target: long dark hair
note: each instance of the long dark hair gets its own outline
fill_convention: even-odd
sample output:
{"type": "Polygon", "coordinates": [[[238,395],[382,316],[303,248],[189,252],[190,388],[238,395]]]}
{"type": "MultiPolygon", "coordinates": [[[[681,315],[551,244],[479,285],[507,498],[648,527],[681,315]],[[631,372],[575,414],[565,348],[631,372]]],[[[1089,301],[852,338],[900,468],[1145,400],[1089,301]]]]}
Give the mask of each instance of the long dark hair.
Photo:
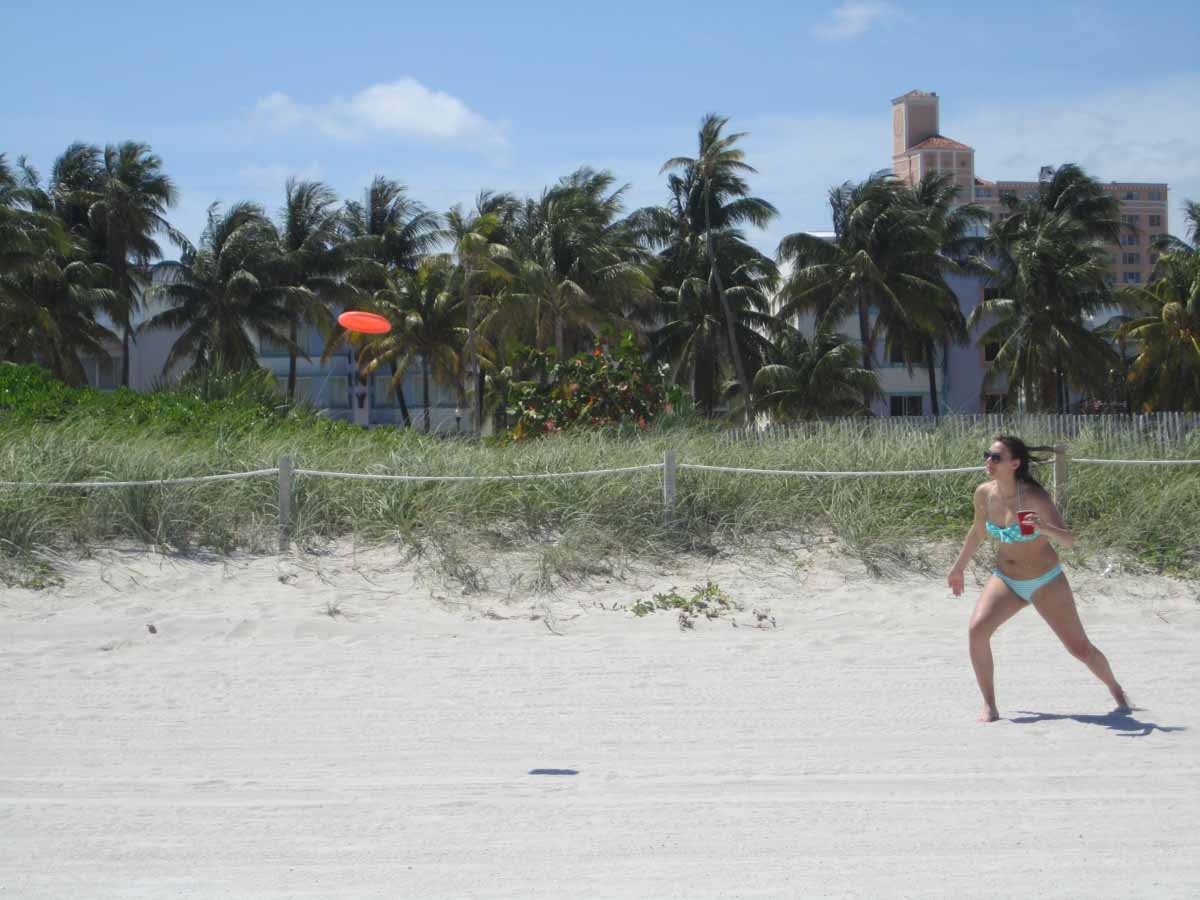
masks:
{"type": "Polygon", "coordinates": [[[1054,448],[1047,446],[1038,446],[1030,447],[1020,438],[1009,435],[997,435],[993,440],[1007,446],[1013,458],[1019,460],[1020,464],[1015,473],[1016,479],[1042,487],[1032,476],[1030,469],[1030,463],[1041,464],[1047,462],[1048,458],[1035,456],[1034,453],[1054,453],[1054,448]]]}

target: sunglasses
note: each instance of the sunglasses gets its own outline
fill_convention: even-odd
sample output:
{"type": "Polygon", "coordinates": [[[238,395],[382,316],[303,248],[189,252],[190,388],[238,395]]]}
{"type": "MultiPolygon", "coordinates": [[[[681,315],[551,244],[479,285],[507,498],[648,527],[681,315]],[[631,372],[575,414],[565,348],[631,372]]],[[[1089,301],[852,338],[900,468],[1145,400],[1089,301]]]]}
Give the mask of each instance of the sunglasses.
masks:
{"type": "Polygon", "coordinates": [[[984,450],[983,457],[985,463],[989,460],[996,462],[1003,462],[1003,454],[984,450]]]}

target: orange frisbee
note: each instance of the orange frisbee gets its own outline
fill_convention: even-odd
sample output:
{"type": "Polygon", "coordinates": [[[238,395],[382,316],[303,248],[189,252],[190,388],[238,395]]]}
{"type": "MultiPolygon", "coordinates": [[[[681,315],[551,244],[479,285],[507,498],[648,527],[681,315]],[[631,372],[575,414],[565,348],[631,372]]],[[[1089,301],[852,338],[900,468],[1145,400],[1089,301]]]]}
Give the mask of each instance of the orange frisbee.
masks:
{"type": "Polygon", "coordinates": [[[360,311],[346,311],[339,315],[338,322],[343,328],[352,331],[369,334],[381,334],[390,331],[391,326],[389,321],[383,316],[368,312],[360,311]]]}

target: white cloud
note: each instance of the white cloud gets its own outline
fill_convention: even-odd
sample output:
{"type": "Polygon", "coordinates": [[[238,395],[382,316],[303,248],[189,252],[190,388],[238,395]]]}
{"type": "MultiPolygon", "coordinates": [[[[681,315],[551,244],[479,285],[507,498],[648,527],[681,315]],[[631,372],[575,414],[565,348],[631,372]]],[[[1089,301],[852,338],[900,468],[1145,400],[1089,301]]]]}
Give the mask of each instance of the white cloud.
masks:
{"type": "Polygon", "coordinates": [[[847,0],[834,9],[827,20],[811,27],[810,32],[817,38],[829,41],[848,40],[862,36],[876,24],[896,14],[893,4],[878,2],[858,2],[847,0]]]}
{"type": "Polygon", "coordinates": [[[326,103],[302,104],[285,93],[275,92],[259,100],[255,107],[255,117],[278,132],[309,128],[338,141],[360,141],[370,137],[387,136],[436,143],[455,142],[475,144],[480,149],[490,152],[507,147],[507,140],[502,126],[469,109],[461,100],[444,92],[432,90],[412,78],[407,77],[396,81],[371,85],[348,98],[336,97],[326,103]]]}

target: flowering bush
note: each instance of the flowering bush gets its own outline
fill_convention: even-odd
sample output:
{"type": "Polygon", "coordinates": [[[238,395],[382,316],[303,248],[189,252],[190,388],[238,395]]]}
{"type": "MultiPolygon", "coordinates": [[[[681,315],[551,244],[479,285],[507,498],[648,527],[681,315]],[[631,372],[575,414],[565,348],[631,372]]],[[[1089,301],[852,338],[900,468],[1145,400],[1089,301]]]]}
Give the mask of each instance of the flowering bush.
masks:
{"type": "Polygon", "coordinates": [[[515,441],[572,428],[629,424],[644,429],[662,412],[670,409],[669,402],[678,388],[669,388],[664,384],[663,373],[645,361],[631,334],[626,332],[616,346],[599,339],[591,350],[557,363],[550,352],[526,351],[524,361],[535,380],[509,382],[505,387],[505,409],[510,426],[508,437],[515,441]]]}

